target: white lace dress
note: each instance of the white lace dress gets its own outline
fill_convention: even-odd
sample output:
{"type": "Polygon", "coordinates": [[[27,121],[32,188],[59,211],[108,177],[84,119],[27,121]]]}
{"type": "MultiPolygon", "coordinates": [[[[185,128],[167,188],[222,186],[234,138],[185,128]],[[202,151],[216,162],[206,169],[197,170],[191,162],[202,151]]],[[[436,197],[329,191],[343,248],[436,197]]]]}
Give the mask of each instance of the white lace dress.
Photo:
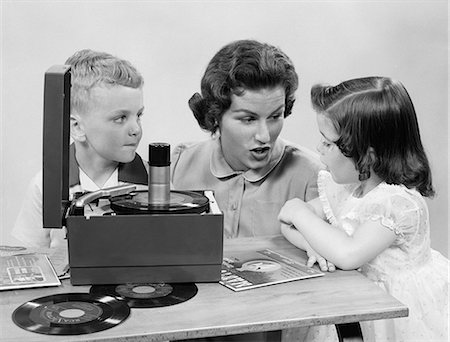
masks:
{"type": "MultiPolygon", "coordinates": [[[[449,341],[448,323],[449,315],[449,260],[436,251],[430,248],[430,231],[428,209],[423,197],[415,190],[401,186],[382,183],[361,199],[353,196],[356,185],[339,185],[334,182],[329,172],[320,171],[318,181],[320,198],[328,221],[334,226],[342,229],[350,235],[363,223],[369,220],[378,220],[388,229],[394,231],[397,237],[394,243],[375,258],[361,267],[360,272],[409,307],[409,316],[405,318],[361,322],[364,341],[449,341]]],[[[332,341],[337,339],[334,327],[328,326],[311,328],[308,340],[321,341],[332,341]]]]}

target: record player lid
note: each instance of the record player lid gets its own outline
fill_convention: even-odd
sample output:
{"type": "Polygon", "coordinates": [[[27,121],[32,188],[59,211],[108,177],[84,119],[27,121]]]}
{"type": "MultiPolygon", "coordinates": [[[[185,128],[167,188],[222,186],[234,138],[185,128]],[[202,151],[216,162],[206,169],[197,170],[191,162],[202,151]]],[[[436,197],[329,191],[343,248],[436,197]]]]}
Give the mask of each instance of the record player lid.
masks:
{"type": "Polygon", "coordinates": [[[49,68],[45,73],[44,90],[43,151],[43,227],[48,228],[62,228],[65,212],[69,204],[69,152],[70,130],[70,93],[71,81],[70,66],[66,65],[56,65],[49,68]]]}

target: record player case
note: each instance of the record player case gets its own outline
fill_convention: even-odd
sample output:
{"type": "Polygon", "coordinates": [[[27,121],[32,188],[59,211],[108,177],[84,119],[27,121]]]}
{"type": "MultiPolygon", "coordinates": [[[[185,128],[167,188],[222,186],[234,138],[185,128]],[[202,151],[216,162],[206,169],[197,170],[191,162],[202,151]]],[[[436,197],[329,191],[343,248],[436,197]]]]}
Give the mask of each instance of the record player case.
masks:
{"type": "Polygon", "coordinates": [[[223,254],[223,214],[214,202],[213,197],[208,212],[201,214],[158,214],[87,216],[83,210],[75,210],[69,198],[69,170],[70,102],[70,65],[54,65],[45,73],[44,92],[43,163],[43,226],[47,228],[59,228],[66,227],[67,233],[71,281],[73,285],[139,283],[148,282],[216,282],[220,280],[221,267],[223,254]]]}

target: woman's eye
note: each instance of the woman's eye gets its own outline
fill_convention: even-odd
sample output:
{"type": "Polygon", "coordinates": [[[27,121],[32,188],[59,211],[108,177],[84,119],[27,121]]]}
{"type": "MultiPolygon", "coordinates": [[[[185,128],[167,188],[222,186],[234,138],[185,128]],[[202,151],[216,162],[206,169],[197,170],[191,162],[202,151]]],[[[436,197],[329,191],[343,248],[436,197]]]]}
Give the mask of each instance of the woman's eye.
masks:
{"type": "Polygon", "coordinates": [[[252,117],[243,117],[245,118],[241,118],[240,120],[245,123],[250,123],[254,121],[255,119],[252,117]]]}
{"type": "Polygon", "coordinates": [[[282,117],[282,113],[278,113],[280,114],[275,114],[271,116],[272,119],[277,120],[281,118],[282,117]]]}

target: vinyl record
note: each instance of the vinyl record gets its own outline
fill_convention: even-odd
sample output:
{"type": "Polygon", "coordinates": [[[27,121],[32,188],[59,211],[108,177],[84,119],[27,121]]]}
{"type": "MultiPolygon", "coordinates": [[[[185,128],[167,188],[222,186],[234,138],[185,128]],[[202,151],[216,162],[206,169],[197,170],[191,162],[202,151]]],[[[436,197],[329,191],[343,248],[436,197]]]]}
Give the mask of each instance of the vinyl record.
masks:
{"type": "Polygon", "coordinates": [[[177,214],[192,213],[202,213],[208,210],[209,201],[207,197],[199,193],[190,191],[170,191],[170,201],[166,204],[150,204],[148,200],[148,191],[135,191],[135,192],[125,195],[114,197],[110,199],[111,203],[111,207],[117,214],[164,214],[173,213],[177,214]]]}
{"type": "Polygon", "coordinates": [[[38,333],[52,335],[74,335],[91,333],[104,330],[118,325],[128,317],[130,309],[124,300],[111,296],[104,296],[85,293],[66,293],[38,298],[25,303],[20,306],[13,312],[12,317],[14,323],[23,329],[38,333]]]}
{"type": "Polygon", "coordinates": [[[198,289],[195,283],[144,283],[127,283],[129,284],[115,285],[93,285],[90,290],[90,293],[98,295],[106,295],[115,296],[125,300],[130,308],[150,308],[168,306],[184,302],[195,296],[198,291],[198,289]]]}

